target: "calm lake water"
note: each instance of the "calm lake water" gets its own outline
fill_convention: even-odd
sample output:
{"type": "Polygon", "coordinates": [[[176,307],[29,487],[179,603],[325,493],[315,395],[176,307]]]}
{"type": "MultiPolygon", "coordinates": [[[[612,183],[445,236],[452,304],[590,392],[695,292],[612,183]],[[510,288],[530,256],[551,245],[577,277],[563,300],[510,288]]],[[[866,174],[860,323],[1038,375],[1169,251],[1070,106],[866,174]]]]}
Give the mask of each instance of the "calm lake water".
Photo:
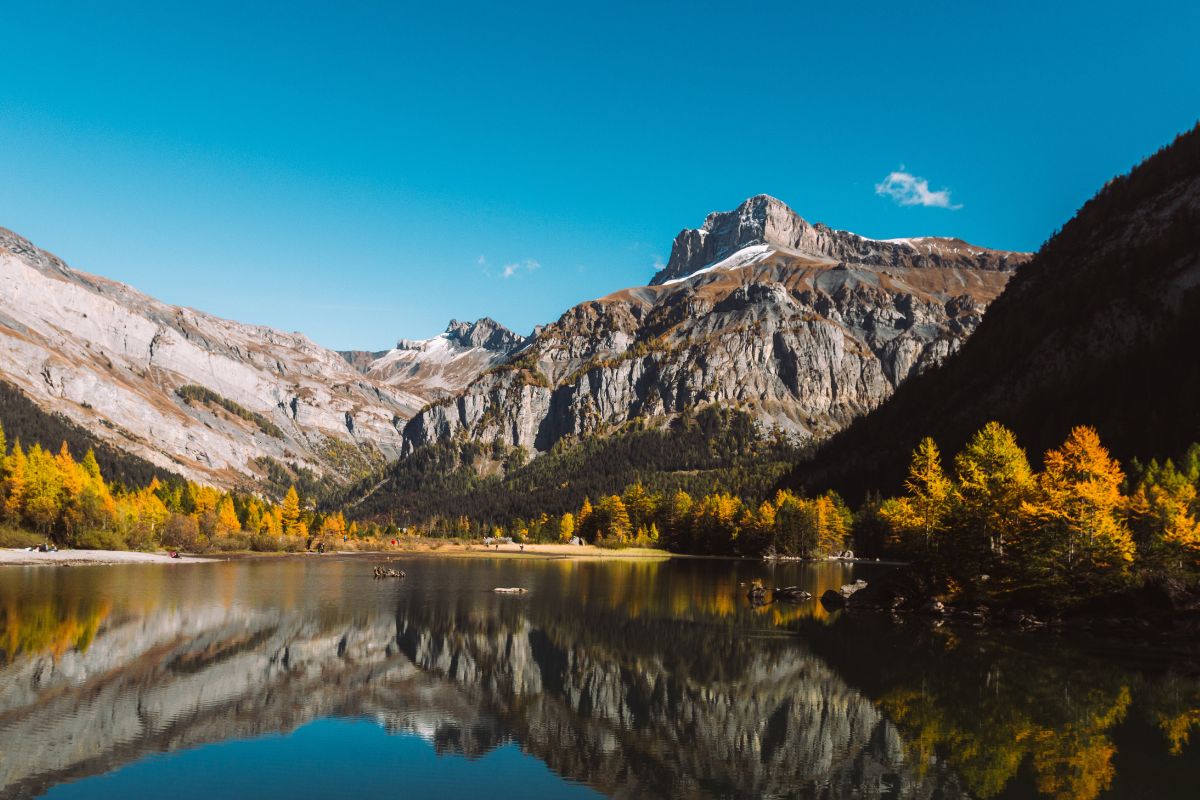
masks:
{"type": "Polygon", "coordinates": [[[741,584],[759,576],[769,585],[803,585],[815,594],[858,577],[870,579],[881,567],[683,560],[636,562],[417,557],[392,563],[408,572],[405,580],[373,580],[374,559],[328,556],[171,566],[0,568],[0,797],[196,799],[369,797],[558,798],[631,797],[913,797],[1196,798],[1200,789],[1200,743],[1200,695],[1195,664],[1145,649],[1016,632],[983,634],[919,620],[894,623],[878,616],[827,616],[817,602],[752,608],[741,584]],[[497,586],[526,586],[526,596],[496,595],[497,586]]]}

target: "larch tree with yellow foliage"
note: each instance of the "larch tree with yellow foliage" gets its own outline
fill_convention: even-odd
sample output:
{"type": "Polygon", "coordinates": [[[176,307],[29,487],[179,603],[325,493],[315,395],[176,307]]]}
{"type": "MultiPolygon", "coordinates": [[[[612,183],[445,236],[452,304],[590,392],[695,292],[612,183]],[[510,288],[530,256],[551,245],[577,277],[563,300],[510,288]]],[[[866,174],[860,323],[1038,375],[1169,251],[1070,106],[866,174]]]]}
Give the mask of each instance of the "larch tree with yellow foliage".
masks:
{"type": "Polygon", "coordinates": [[[302,521],[299,496],[293,484],[289,489],[280,508],[281,515],[280,520],[283,534],[289,536],[307,536],[307,530],[302,521]]]}
{"type": "Polygon", "coordinates": [[[937,551],[941,538],[945,533],[950,510],[954,485],[943,469],[941,455],[933,438],[926,437],[919,444],[913,455],[905,485],[906,493],[904,497],[889,500],[880,506],[880,515],[889,526],[897,540],[891,544],[905,551],[931,555],[937,551]]]}
{"type": "Polygon", "coordinates": [[[216,526],[216,531],[222,535],[228,535],[236,533],[241,530],[241,525],[236,513],[232,499],[229,495],[224,495],[218,503],[216,510],[217,517],[216,526]]]}
{"type": "Polygon", "coordinates": [[[1123,519],[1124,499],[1121,492],[1124,475],[1120,467],[1103,446],[1096,431],[1092,427],[1080,426],[1073,429],[1062,446],[1047,452],[1031,498],[1022,504],[1021,513],[1025,523],[1017,549],[1020,554],[1013,566],[1021,576],[1034,582],[1064,587],[1080,583],[1092,586],[1126,576],[1135,554],[1133,538],[1123,519]]]}
{"type": "Polygon", "coordinates": [[[559,520],[558,533],[558,540],[562,543],[570,543],[575,534],[575,516],[569,511],[563,514],[559,520]]]}
{"type": "Polygon", "coordinates": [[[1034,488],[1033,473],[1024,450],[1019,446],[1012,431],[995,421],[988,423],[976,433],[955,459],[956,483],[954,498],[954,533],[955,569],[971,578],[1005,564],[1007,547],[1017,534],[1021,507],[1034,488]]]}

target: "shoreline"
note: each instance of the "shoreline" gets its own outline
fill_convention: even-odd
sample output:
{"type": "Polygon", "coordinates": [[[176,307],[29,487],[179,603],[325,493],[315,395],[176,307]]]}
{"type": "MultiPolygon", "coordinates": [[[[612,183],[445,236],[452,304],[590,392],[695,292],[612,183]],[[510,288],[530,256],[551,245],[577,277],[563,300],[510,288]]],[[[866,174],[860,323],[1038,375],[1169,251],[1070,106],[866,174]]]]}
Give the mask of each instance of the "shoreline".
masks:
{"type": "Polygon", "coordinates": [[[30,551],[23,548],[0,548],[0,566],[83,566],[137,564],[192,564],[236,560],[323,557],[382,558],[430,557],[601,560],[646,561],[696,557],[647,548],[607,549],[591,545],[527,544],[522,551],[519,545],[501,545],[499,549],[479,545],[444,542],[418,541],[402,546],[377,550],[332,550],[323,554],[312,552],[266,552],[244,551],[218,552],[207,554],[182,554],[177,558],[171,558],[165,551],[153,552],[106,550],[85,550],[63,549],[51,552],[30,551]]]}
{"type": "Polygon", "coordinates": [[[140,564],[190,564],[210,562],[217,559],[191,555],[172,558],[165,552],[118,551],[112,550],[75,550],[71,549],[48,552],[29,551],[23,548],[1,548],[0,553],[0,566],[78,566],[140,564]]]}

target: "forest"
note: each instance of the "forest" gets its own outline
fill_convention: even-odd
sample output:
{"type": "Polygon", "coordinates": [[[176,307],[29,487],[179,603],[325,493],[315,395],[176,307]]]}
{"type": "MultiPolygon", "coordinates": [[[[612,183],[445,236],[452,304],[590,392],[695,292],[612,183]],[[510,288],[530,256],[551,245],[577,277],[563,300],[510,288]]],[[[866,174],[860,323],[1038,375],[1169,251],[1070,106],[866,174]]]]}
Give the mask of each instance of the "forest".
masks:
{"type": "MultiPolygon", "coordinates": [[[[853,549],[860,555],[899,559],[920,564],[951,594],[966,585],[994,596],[1079,599],[1114,591],[1150,576],[1195,577],[1200,571],[1200,445],[1193,444],[1176,460],[1131,461],[1126,471],[1109,453],[1092,427],[1075,426],[1061,445],[1046,451],[1037,472],[1012,431],[997,422],[986,423],[947,464],[932,437],[923,439],[912,454],[903,492],[890,498],[868,495],[855,512],[833,491],[810,496],[774,486],[791,452],[781,437],[763,434],[740,412],[711,409],[671,430],[635,429],[606,440],[565,447],[525,465],[517,452],[461,443],[458,450],[427,448],[394,468],[388,502],[411,503],[406,532],[471,539],[508,535],[521,542],[585,542],[607,547],[659,547],[673,552],[755,558],[770,555],[822,558],[853,549]],[[473,457],[500,460],[499,476],[481,477],[473,457]],[[626,475],[633,478],[618,489],[609,488],[626,475]]],[[[172,477],[135,486],[106,480],[93,449],[77,459],[65,440],[56,451],[7,439],[0,423],[0,533],[8,546],[51,542],[76,548],[214,550],[305,550],[321,544],[337,547],[397,537],[402,531],[395,518],[361,518],[362,507],[316,507],[290,486],[279,503],[252,493],[225,491],[172,477]]]]}
{"type": "Polygon", "coordinates": [[[924,438],[913,453],[903,494],[888,499],[870,498],[859,509],[854,537],[861,548],[913,561],[925,567],[951,593],[964,586],[991,595],[1062,603],[1112,592],[1149,577],[1172,576],[1192,580],[1200,569],[1200,445],[1192,444],[1178,461],[1131,462],[1127,473],[1109,453],[1092,427],[1076,426],[1061,445],[1044,453],[1042,470],[1035,472],[1012,431],[993,421],[979,430],[953,459],[949,472],[933,439],[924,438]]]}
{"type": "Polygon", "coordinates": [[[348,523],[340,512],[319,514],[303,501],[293,486],[278,504],[251,493],[229,492],[177,478],[161,481],[152,475],[141,487],[106,480],[94,451],[89,448],[80,460],[75,458],[65,440],[55,452],[36,442],[25,448],[18,439],[9,446],[0,420],[0,542],[5,546],[31,546],[47,543],[77,548],[150,550],[165,548],[196,552],[215,550],[298,551],[323,542],[335,542],[385,534],[377,526],[348,523]]]}
{"type": "Polygon", "coordinates": [[[343,510],[354,519],[421,527],[447,536],[484,534],[495,526],[510,527],[517,521],[578,511],[586,497],[595,501],[640,483],[650,492],[666,496],[682,490],[693,496],[728,493],[755,505],[769,494],[782,475],[807,452],[779,431],[765,431],[743,410],[708,406],[692,413],[681,415],[658,427],[638,418],[611,435],[557,443],[550,451],[529,461],[526,451],[497,442],[483,443],[465,438],[426,446],[338,496],[326,498],[321,507],[343,510]]]}

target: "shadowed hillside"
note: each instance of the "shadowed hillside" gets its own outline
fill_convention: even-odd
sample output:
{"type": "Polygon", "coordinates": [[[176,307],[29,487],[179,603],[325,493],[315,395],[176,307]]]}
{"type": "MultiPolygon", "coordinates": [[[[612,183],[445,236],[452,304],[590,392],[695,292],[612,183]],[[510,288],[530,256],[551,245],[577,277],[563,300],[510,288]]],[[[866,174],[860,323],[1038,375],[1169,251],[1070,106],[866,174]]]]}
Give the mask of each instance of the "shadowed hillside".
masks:
{"type": "Polygon", "coordinates": [[[1200,337],[1200,128],[1193,129],[1125,175],[1110,182],[1019,271],[968,342],[943,364],[907,381],[888,401],[821,447],[813,460],[800,463],[784,482],[815,489],[832,485],[854,499],[869,489],[891,490],[899,484],[912,449],[922,436],[931,435],[945,451],[955,451],[985,422],[996,419],[1014,430],[1033,458],[1060,442],[1073,425],[1092,425],[1120,459],[1176,452],[1200,437],[1200,366],[1195,349],[1200,337]]]}

